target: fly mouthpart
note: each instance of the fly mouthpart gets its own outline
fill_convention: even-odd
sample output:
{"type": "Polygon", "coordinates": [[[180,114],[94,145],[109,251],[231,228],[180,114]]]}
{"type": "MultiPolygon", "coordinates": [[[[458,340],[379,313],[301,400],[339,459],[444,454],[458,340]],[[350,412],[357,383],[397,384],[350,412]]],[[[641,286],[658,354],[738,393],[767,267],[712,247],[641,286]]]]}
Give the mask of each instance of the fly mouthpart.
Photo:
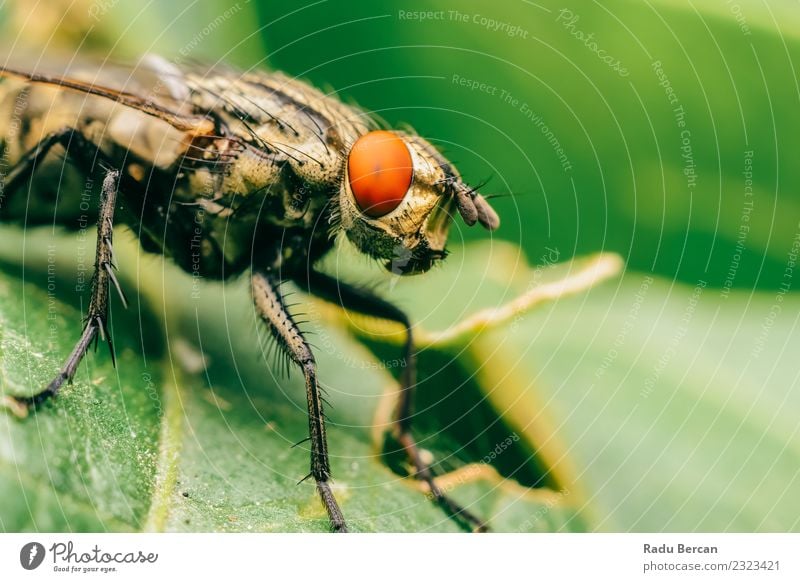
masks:
{"type": "Polygon", "coordinates": [[[426,248],[413,251],[402,245],[397,245],[394,250],[394,254],[393,258],[385,263],[385,268],[393,274],[399,276],[412,275],[424,273],[431,269],[437,262],[443,260],[448,254],[447,249],[434,249],[426,248]]]}

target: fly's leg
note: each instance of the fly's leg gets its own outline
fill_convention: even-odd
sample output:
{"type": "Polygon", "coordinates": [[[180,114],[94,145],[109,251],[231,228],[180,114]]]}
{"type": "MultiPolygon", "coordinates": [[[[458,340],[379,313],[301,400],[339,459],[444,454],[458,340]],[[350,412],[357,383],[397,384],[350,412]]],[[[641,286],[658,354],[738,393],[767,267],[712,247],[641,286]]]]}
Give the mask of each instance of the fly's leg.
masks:
{"type": "Polygon", "coordinates": [[[107,342],[113,361],[114,357],[113,346],[107,328],[108,296],[112,283],[126,305],[125,299],[114,271],[115,267],[113,255],[113,221],[119,177],[118,170],[108,170],[103,182],[97,233],[97,243],[91,297],[82,334],[57,376],[43,390],[29,397],[18,397],[14,399],[22,405],[35,407],[57,394],[65,382],[71,382],[81,361],[92,342],[99,338],[107,342]]]}
{"type": "Polygon", "coordinates": [[[424,460],[412,433],[412,424],[416,368],[412,331],[409,319],[404,312],[389,302],[367,290],[344,283],[335,278],[322,273],[311,271],[308,278],[309,290],[318,296],[352,311],[399,323],[405,328],[406,339],[403,349],[406,364],[401,375],[401,389],[397,406],[394,413],[394,425],[395,437],[403,448],[415,469],[417,479],[424,481],[429,487],[432,498],[450,515],[468,530],[481,532],[488,531],[488,526],[480,519],[447,496],[436,483],[434,473],[430,465],[424,460]]]}
{"type": "Polygon", "coordinates": [[[19,162],[12,168],[4,179],[4,190],[9,196],[19,189],[30,179],[36,168],[53,147],[60,144],[66,148],[75,131],[70,128],[66,128],[50,134],[40,140],[37,145],[23,155],[19,162]]]}
{"type": "Polygon", "coordinates": [[[311,450],[311,472],[309,476],[313,476],[320,496],[328,514],[332,530],[336,532],[347,532],[347,527],[342,513],[334,496],[329,483],[331,477],[325,427],[325,421],[321,396],[316,373],[316,363],[310,347],[288,311],[278,289],[279,279],[257,272],[252,279],[252,287],[255,304],[261,317],[267,324],[272,334],[289,356],[302,370],[306,384],[311,450]]]}

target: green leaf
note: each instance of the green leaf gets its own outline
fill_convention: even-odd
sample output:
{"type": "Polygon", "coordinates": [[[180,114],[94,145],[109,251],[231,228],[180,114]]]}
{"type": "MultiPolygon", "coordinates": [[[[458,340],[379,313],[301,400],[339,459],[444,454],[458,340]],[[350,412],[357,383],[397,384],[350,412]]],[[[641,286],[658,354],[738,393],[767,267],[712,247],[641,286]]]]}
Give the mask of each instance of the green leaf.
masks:
{"type": "MultiPolygon", "coordinates": [[[[616,259],[604,255],[572,264],[555,264],[558,254],[542,255],[532,269],[514,246],[498,243],[469,246],[430,276],[390,281],[381,291],[418,320],[420,383],[416,428],[420,442],[439,462],[441,486],[503,531],[627,530],[797,531],[798,500],[790,492],[800,457],[794,411],[798,407],[797,373],[786,354],[797,350],[797,316],[799,299],[781,292],[750,295],[670,284],[635,271],[586,293],[569,294],[615,273],[616,259]]],[[[144,365],[131,347],[123,348],[116,392],[101,377],[116,377],[103,352],[91,357],[93,373],[82,377],[55,403],[23,422],[3,415],[5,442],[0,450],[4,492],[30,501],[0,512],[6,530],[52,528],[177,531],[325,531],[327,522],[310,483],[295,484],[307,471],[307,451],[289,446],[305,437],[306,422],[301,381],[272,375],[277,369],[264,364],[245,281],[226,285],[193,281],[168,269],[165,281],[158,276],[163,264],[123,246],[121,264],[140,265],[148,274],[140,291],[142,311],[167,312],[168,348],[144,365]],[[141,373],[148,373],[158,391],[157,407],[143,390],[141,373]]],[[[388,324],[355,317],[316,301],[306,306],[317,344],[322,380],[332,400],[330,437],[338,494],[356,531],[457,531],[455,524],[429,502],[420,486],[387,468],[403,469],[401,456],[378,456],[397,385],[381,364],[346,336],[344,326],[356,332],[387,364],[397,357],[397,331],[388,324]]],[[[79,314],[49,297],[46,290],[4,275],[2,389],[18,394],[48,379],[74,336],[63,331],[79,314]],[[43,320],[25,316],[56,304],[62,345],[37,357],[33,339],[50,333],[43,320]]],[[[115,318],[114,335],[121,346],[138,344],[137,328],[115,318]]],[[[327,266],[351,278],[367,273],[340,253],[327,266]]],[[[47,253],[26,253],[31,270],[47,273],[47,253]]],[[[62,243],[58,251],[72,257],[73,249],[62,243]]]]}
{"type": "MultiPolygon", "coordinates": [[[[519,243],[535,264],[548,264],[602,248],[622,253],[631,269],[621,282],[533,307],[521,297],[570,273],[571,266],[530,269],[518,248],[497,244],[454,253],[445,269],[416,280],[393,281],[381,291],[414,314],[421,348],[417,432],[422,445],[434,454],[448,490],[502,530],[797,530],[798,381],[792,357],[797,351],[797,298],[787,293],[786,270],[796,259],[797,203],[788,193],[797,183],[797,94],[792,66],[800,44],[798,11],[775,1],[766,10],[725,4],[692,6],[664,0],[648,3],[481,3],[471,0],[457,7],[466,20],[452,17],[450,3],[402,1],[377,5],[314,1],[299,10],[265,2],[226,19],[227,5],[136,9],[114,4],[98,21],[89,17],[92,2],[73,3],[55,38],[46,13],[7,21],[30,24],[12,35],[76,46],[88,31],[88,44],[105,52],[112,45],[130,57],[155,48],[170,57],[231,57],[246,67],[261,61],[252,10],[258,9],[272,65],[338,90],[395,123],[409,123],[448,151],[471,183],[495,175],[487,190],[527,195],[495,200],[505,225],[496,235],[519,243]],[[690,190],[680,126],[655,62],[676,93],[690,132],[697,186],[690,190]],[[574,32],[592,33],[599,47],[623,61],[629,76],[614,73],[574,32]],[[400,18],[400,10],[448,10],[445,21],[400,18]],[[523,27],[518,36],[487,28],[475,16],[523,27]],[[141,32],[166,21],[169,30],[144,47],[141,32]],[[570,29],[558,17],[563,8],[580,17],[570,29]],[[497,90],[469,90],[455,75],[497,90]],[[565,151],[571,167],[565,170],[555,145],[565,151]],[[212,35],[201,31],[222,16],[212,35]],[[773,291],[727,291],[752,286],[773,291]]],[[[114,309],[114,332],[121,363],[115,371],[102,349],[56,403],[24,421],[0,414],[0,493],[21,502],[0,508],[0,526],[6,529],[151,530],[325,530],[325,520],[310,484],[294,485],[306,473],[306,451],[288,446],[305,435],[304,395],[298,378],[285,380],[263,362],[245,283],[223,286],[188,279],[129,249],[123,269],[128,291],[144,281],[131,313],[114,309]]],[[[378,457],[395,387],[397,330],[312,304],[322,377],[334,401],[330,436],[339,493],[356,530],[455,530],[403,473],[402,456],[378,457]],[[341,332],[348,326],[379,356],[376,360],[341,332]]],[[[4,395],[27,393],[51,378],[80,330],[74,248],[57,239],[58,291],[51,297],[46,243],[22,252],[3,234],[0,255],[27,268],[0,275],[0,378],[4,395]]],[[[457,225],[452,238],[486,236],[457,225]]],[[[349,272],[370,281],[361,268],[349,272]]]]}
{"type": "MultiPolygon", "coordinates": [[[[302,379],[295,374],[287,380],[279,367],[265,361],[262,347],[265,331],[256,323],[246,280],[225,284],[194,280],[154,257],[145,255],[121,231],[116,246],[124,284],[133,303],[127,314],[114,302],[111,330],[121,358],[115,371],[103,347],[87,357],[89,365],[57,399],[23,421],[1,413],[0,492],[26,502],[0,508],[0,524],[5,530],[296,531],[327,531],[327,519],[311,482],[297,483],[309,472],[307,444],[290,447],[308,436],[302,379]]],[[[337,495],[354,531],[459,531],[458,525],[430,501],[421,485],[403,475],[407,468],[401,454],[381,455],[387,423],[386,410],[398,386],[385,367],[338,326],[323,322],[324,308],[312,303],[310,316],[316,341],[321,380],[328,393],[329,438],[337,495]]],[[[28,394],[51,379],[79,332],[81,313],[62,299],[78,300],[74,288],[78,248],[89,243],[76,237],[58,238],[45,231],[25,233],[5,227],[0,258],[7,263],[25,255],[24,284],[10,267],[0,278],[5,291],[0,306],[2,345],[0,360],[3,381],[0,396],[28,394]],[[48,314],[57,313],[57,335],[49,346],[48,314]]],[[[497,418],[498,440],[477,448],[456,430],[424,435],[420,443],[440,460],[441,484],[453,497],[490,521],[497,531],[582,530],[585,526],[576,512],[577,496],[571,492],[531,489],[499,476],[490,452],[510,435],[497,418]]],[[[428,427],[443,422],[432,418],[428,427]]]]}
{"type": "MultiPolygon", "coordinates": [[[[800,298],[782,289],[776,292],[744,293],[710,288],[702,279],[693,288],[634,272],[579,295],[562,297],[511,318],[501,317],[494,326],[473,327],[469,333],[453,334],[462,324],[461,304],[498,314],[499,298],[546,288],[549,280],[562,281],[564,268],[576,276],[575,265],[547,266],[549,255],[542,255],[535,270],[523,263],[518,248],[499,242],[468,247],[461,268],[446,268],[430,277],[398,282],[392,291],[393,299],[410,310],[415,320],[425,322],[423,360],[442,362],[465,371],[464,379],[482,392],[496,414],[526,438],[531,453],[550,471],[541,478],[581,497],[580,513],[596,531],[800,531],[800,502],[794,493],[800,454],[796,411],[800,405],[800,377],[792,355],[800,351],[800,298]]],[[[352,327],[380,353],[394,338],[384,327],[359,323],[352,327]]],[[[449,386],[426,398],[435,402],[449,386]]]]}
{"type": "Polygon", "coordinates": [[[796,412],[800,404],[800,378],[794,356],[800,349],[799,321],[800,297],[779,292],[721,294],[719,289],[678,285],[655,278],[641,297],[649,278],[633,272],[619,286],[611,284],[538,313],[520,326],[520,334],[537,333],[523,369],[540,376],[540,398],[552,402],[560,422],[554,435],[570,443],[571,458],[583,469],[582,482],[592,495],[589,500],[598,515],[597,528],[614,531],[800,531],[800,498],[796,493],[797,468],[800,464],[800,441],[796,412]]]}

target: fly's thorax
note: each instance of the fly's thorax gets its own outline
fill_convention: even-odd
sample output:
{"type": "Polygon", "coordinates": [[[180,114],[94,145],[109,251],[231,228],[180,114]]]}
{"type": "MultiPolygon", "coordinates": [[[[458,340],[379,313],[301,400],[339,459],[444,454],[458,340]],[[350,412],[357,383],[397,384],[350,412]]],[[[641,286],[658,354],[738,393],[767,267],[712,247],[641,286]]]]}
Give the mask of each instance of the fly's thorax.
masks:
{"type": "Polygon", "coordinates": [[[229,197],[237,196],[243,199],[261,194],[269,195],[281,186],[281,167],[272,160],[249,148],[245,148],[226,164],[222,182],[219,186],[221,193],[229,197]]]}
{"type": "Polygon", "coordinates": [[[294,160],[271,156],[253,148],[246,148],[227,164],[226,170],[212,197],[219,202],[234,209],[238,215],[258,215],[258,221],[269,223],[277,226],[290,227],[314,228],[319,221],[319,216],[330,204],[330,194],[336,190],[340,179],[338,171],[329,172],[315,163],[298,163],[294,160]]]}
{"type": "MultiPolygon", "coordinates": [[[[366,160],[367,176],[358,176],[354,156],[365,155],[358,152],[359,141],[351,149],[349,163],[345,165],[339,196],[341,224],[348,238],[363,252],[375,258],[387,261],[386,267],[397,274],[409,274],[427,271],[436,260],[443,258],[450,224],[455,208],[455,202],[449,191],[448,183],[456,177],[431,144],[421,138],[400,132],[372,132],[372,134],[386,134],[385,140],[399,139],[408,152],[410,179],[406,190],[396,197],[396,207],[384,214],[373,212],[363,203],[359,204],[358,182],[376,175],[383,170],[377,160],[373,170],[369,171],[371,160],[366,160]]],[[[399,171],[398,178],[403,180],[403,174],[399,171]]],[[[398,157],[402,159],[402,150],[398,157]]],[[[403,163],[393,162],[397,166],[403,163]]]]}
{"type": "Polygon", "coordinates": [[[230,186],[240,193],[283,186],[278,180],[292,180],[306,185],[306,189],[335,191],[341,178],[342,159],[346,154],[346,144],[354,142],[360,134],[368,131],[369,120],[357,109],[346,105],[307,84],[279,73],[252,71],[239,76],[221,75],[200,76],[192,74],[186,75],[186,82],[193,92],[194,98],[201,107],[212,111],[229,136],[245,146],[245,150],[230,168],[230,186]]]}
{"type": "Polygon", "coordinates": [[[87,123],[82,132],[89,138],[96,142],[105,151],[111,151],[114,146],[122,149],[153,166],[161,168],[168,168],[174,164],[185,151],[185,133],[160,120],[144,114],[138,111],[121,107],[114,108],[105,102],[101,102],[95,107],[108,110],[100,117],[104,122],[87,123]]]}

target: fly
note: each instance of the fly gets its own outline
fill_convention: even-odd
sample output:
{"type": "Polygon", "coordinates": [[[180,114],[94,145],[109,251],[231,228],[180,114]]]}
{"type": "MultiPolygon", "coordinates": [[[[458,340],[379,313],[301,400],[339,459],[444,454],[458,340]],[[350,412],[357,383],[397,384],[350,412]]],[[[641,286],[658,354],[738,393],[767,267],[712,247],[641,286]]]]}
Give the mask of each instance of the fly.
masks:
{"type": "MultiPolygon", "coordinates": [[[[54,380],[33,396],[17,399],[20,407],[36,407],[58,394],[64,384],[70,382],[91,343],[104,340],[114,354],[106,325],[110,289],[126,299],[117,278],[113,246],[114,220],[132,227],[145,250],[165,254],[187,272],[219,280],[250,271],[252,296],[259,314],[280,347],[305,376],[311,455],[310,471],[334,531],[347,532],[347,524],[330,486],[331,474],[322,403],[313,351],[286,307],[279,285],[289,280],[317,296],[357,312],[397,322],[406,329],[400,399],[394,418],[394,434],[437,503],[469,529],[486,530],[484,522],[443,494],[412,436],[411,425],[415,381],[414,348],[410,320],[402,310],[373,293],[314,269],[317,262],[333,247],[334,237],[342,232],[359,251],[384,262],[393,273],[405,275],[425,272],[446,256],[445,244],[451,219],[457,211],[466,224],[496,229],[500,220],[483,196],[463,182],[457,170],[426,140],[407,132],[381,129],[368,115],[297,80],[276,72],[239,72],[229,68],[209,71],[177,66],[158,56],[148,56],[136,68],[77,69],[65,74],[44,74],[20,69],[0,68],[0,115],[4,120],[0,133],[4,167],[0,167],[0,220],[34,219],[21,195],[37,174],[66,160],[81,174],[102,183],[97,218],[97,240],[91,296],[82,333],[54,380]]],[[[70,192],[58,193],[59,221],[69,222],[70,192]]]]}

